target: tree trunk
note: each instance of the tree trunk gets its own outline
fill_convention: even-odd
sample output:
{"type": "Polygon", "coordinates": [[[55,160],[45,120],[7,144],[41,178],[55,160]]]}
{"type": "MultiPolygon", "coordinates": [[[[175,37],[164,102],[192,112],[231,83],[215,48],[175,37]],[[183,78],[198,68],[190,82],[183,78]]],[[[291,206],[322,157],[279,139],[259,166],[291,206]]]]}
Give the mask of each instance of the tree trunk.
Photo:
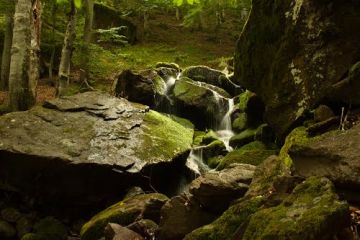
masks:
{"type": "Polygon", "coordinates": [[[0,91],[1,90],[6,90],[8,89],[9,79],[10,66],[11,56],[11,52],[13,33],[13,14],[14,14],[13,10],[8,9],[10,10],[6,15],[6,25],[4,43],[2,55],[1,66],[0,91]]]}
{"type": "Polygon", "coordinates": [[[71,10],[69,14],[69,19],[64,39],[59,69],[58,77],[57,92],[59,96],[62,96],[64,93],[69,84],[70,70],[71,61],[73,49],[73,43],[76,37],[76,10],[75,5],[73,0],[71,0],[71,10]]]}
{"type": "Polygon", "coordinates": [[[10,73],[9,82],[9,106],[11,110],[15,111],[28,109],[35,104],[36,94],[36,84],[39,77],[39,57],[40,35],[40,4],[39,0],[30,1],[28,0],[18,0],[15,9],[12,46],[11,53],[10,73]]]}
{"type": "Polygon", "coordinates": [[[93,20],[94,10],[94,1],[92,0],[86,0],[85,3],[85,18],[84,33],[82,50],[81,59],[81,64],[80,81],[86,85],[87,87],[91,87],[89,85],[89,54],[89,45],[91,41],[92,33],[93,20]]]}

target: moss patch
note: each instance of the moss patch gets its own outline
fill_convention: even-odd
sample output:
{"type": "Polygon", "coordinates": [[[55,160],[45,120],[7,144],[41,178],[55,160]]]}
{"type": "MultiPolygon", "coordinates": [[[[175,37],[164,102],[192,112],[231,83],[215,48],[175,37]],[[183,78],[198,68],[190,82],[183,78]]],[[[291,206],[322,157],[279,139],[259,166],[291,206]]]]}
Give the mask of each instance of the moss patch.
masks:
{"type": "Polygon", "coordinates": [[[190,149],[192,144],[194,131],[192,127],[188,123],[187,127],[179,123],[164,115],[154,111],[150,110],[144,117],[143,126],[143,132],[141,136],[142,140],[141,148],[136,149],[136,155],[141,159],[147,160],[150,163],[155,162],[159,159],[162,159],[170,161],[176,156],[190,149]],[[149,149],[156,149],[156,151],[149,151],[149,149]]]}
{"type": "Polygon", "coordinates": [[[288,239],[301,240],[324,239],[329,239],[349,223],[349,213],[348,206],[345,202],[339,201],[332,184],[328,179],[322,178],[311,177],[294,189],[292,194],[287,198],[278,206],[271,208],[260,210],[253,215],[245,232],[242,240],[258,240],[262,239],[275,240],[283,240],[288,239]]]}
{"type": "Polygon", "coordinates": [[[184,240],[213,240],[232,239],[237,230],[241,228],[243,229],[245,228],[250,217],[253,214],[261,207],[265,199],[261,197],[256,197],[251,199],[243,199],[239,201],[232,206],[227,210],[216,220],[210,224],[197,229],[192,232],[185,237],[184,240]]]}

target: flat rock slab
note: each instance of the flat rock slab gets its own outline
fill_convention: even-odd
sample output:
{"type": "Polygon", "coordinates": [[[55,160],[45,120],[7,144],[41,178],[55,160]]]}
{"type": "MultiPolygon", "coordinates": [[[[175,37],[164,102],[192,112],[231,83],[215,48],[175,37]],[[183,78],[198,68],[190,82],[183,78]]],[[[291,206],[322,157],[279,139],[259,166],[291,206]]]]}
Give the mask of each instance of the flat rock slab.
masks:
{"type": "Polygon", "coordinates": [[[192,126],[179,123],[166,116],[151,110],[146,106],[98,92],[88,92],[69,97],[53,100],[45,103],[43,107],[37,107],[25,112],[14,112],[0,117],[0,176],[7,187],[42,195],[63,196],[60,198],[87,197],[94,200],[101,198],[110,193],[118,192],[132,184],[138,183],[151,170],[158,175],[153,177],[155,182],[157,177],[162,178],[169,174],[170,165],[182,165],[191,146],[193,133],[192,126]]]}
{"type": "Polygon", "coordinates": [[[333,131],[311,139],[304,144],[300,144],[290,147],[289,154],[294,163],[296,174],[304,177],[315,176],[325,176],[334,182],[337,186],[358,191],[360,187],[360,125],[357,125],[350,129],[345,131],[333,131]]]}

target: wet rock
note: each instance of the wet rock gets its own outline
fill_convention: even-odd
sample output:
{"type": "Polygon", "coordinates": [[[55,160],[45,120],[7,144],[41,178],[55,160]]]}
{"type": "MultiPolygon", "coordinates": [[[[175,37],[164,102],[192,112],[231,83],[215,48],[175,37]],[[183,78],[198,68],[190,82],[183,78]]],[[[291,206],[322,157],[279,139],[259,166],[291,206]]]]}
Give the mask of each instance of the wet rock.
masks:
{"type": "Polygon", "coordinates": [[[139,186],[149,189],[149,181],[148,176],[152,173],[152,184],[157,190],[166,192],[174,189],[185,163],[188,152],[191,147],[193,135],[193,129],[179,120],[175,121],[140,104],[131,103],[124,99],[120,99],[96,92],[89,92],[46,102],[45,107],[36,107],[29,111],[11,113],[0,117],[0,179],[6,180],[7,184],[20,191],[53,204],[57,203],[82,206],[97,203],[105,199],[109,200],[122,193],[131,186],[139,186]]]}
{"type": "Polygon", "coordinates": [[[239,148],[249,143],[257,140],[262,141],[266,143],[271,143],[275,139],[274,134],[271,128],[266,124],[262,124],[256,128],[248,128],[238,134],[234,135],[230,140],[230,145],[234,148],[239,148]]]}
{"type": "Polygon", "coordinates": [[[82,227],[81,234],[81,239],[86,240],[96,240],[102,236],[105,226],[109,223],[114,223],[119,224],[125,226],[131,224],[137,220],[144,219],[149,219],[159,223],[160,217],[160,209],[165,203],[169,199],[164,195],[156,193],[151,194],[147,194],[139,195],[125,199],[118,203],[113,205],[101,212],[96,215],[88,222],[82,227]]]}
{"type": "Polygon", "coordinates": [[[11,223],[15,223],[21,216],[21,214],[17,209],[13,208],[6,208],[2,210],[1,211],[1,218],[6,221],[11,223]]]}
{"type": "Polygon", "coordinates": [[[10,239],[16,236],[16,230],[12,225],[5,221],[1,220],[0,221],[0,238],[3,239],[10,239]]]}
{"type": "Polygon", "coordinates": [[[156,96],[161,96],[165,94],[165,87],[166,89],[165,81],[159,76],[155,70],[145,70],[137,72],[130,70],[124,70],[116,77],[112,87],[112,92],[115,96],[125,98],[130,101],[139,103],[144,104],[150,106],[154,106],[155,102],[156,96]]]}
{"type": "Polygon", "coordinates": [[[213,221],[216,215],[206,212],[199,202],[190,195],[182,194],[182,195],[174,197],[164,205],[161,211],[161,220],[159,226],[159,231],[158,240],[181,240],[187,234],[193,230],[201,226],[209,223],[213,221]]]}
{"type": "Polygon", "coordinates": [[[154,221],[147,219],[142,219],[138,221],[131,224],[127,226],[127,228],[135,232],[136,232],[142,236],[147,240],[150,240],[155,238],[155,235],[158,229],[158,223],[157,225],[154,221]]]}
{"type": "Polygon", "coordinates": [[[359,141],[360,143],[360,125],[357,125],[350,129],[345,131],[336,130],[313,138],[305,136],[302,141],[298,141],[289,148],[289,155],[293,162],[295,169],[295,173],[303,177],[316,176],[323,176],[328,178],[335,183],[336,186],[342,188],[355,191],[358,191],[360,184],[360,164],[358,160],[360,156],[359,141]]]}
{"type": "Polygon", "coordinates": [[[213,69],[210,68],[206,66],[192,66],[183,70],[181,76],[189,78],[195,81],[207,83],[216,86],[223,89],[229,93],[233,96],[237,95],[238,94],[242,91],[241,87],[233,83],[223,72],[213,69]]]}
{"type": "Polygon", "coordinates": [[[251,181],[255,170],[255,166],[246,164],[231,164],[228,168],[221,171],[217,171],[209,172],[193,181],[190,186],[190,192],[199,202],[203,207],[212,212],[221,213],[227,209],[231,201],[232,201],[243,196],[248,189],[249,185],[251,181]]]}
{"type": "Polygon", "coordinates": [[[144,238],[142,236],[131,230],[118,224],[110,223],[108,223],[104,230],[105,238],[107,240],[144,240],[144,238]]]}
{"type": "Polygon", "coordinates": [[[275,155],[277,153],[276,149],[265,145],[263,142],[258,141],[254,141],[245,145],[240,148],[228,153],[221,159],[218,166],[217,165],[217,170],[221,170],[228,167],[230,165],[234,163],[238,163],[255,165],[256,166],[260,164],[271,155],[275,155]]]}
{"type": "Polygon", "coordinates": [[[205,83],[196,82],[188,78],[183,77],[176,81],[172,94],[178,112],[181,116],[191,120],[197,127],[203,129],[210,126],[215,127],[220,122],[222,118],[226,113],[229,95],[223,90],[205,83]]]}
{"type": "MultiPolygon", "coordinates": [[[[43,219],[42,219],[34,225],[34,229],[36,234],[39,236],[44,239],[61,240],[66,240],[67,236],[67,228],[63,223],[56,219],[52,217],[47,217],[43,219]]],[[[25,234],[23,238],[26,236],[25,234]]]]}
{"type": "Polygon", "coordinates": [[[349,207],[347,203],[339,200],[332,184],[328,179],[324,178],[311,177],[296,187],[293,191],[280,205],[258,211],[251,216],[249,223],[241,239],[243,240],[264,239],[286,239],[289,235],[293,239],[302,239],[306,240],[321,239],[330,239],[344,228],[350,225],[349,207]]]}
{"type": "Polygon", "coordinates": [[[299,1],[295,0],[287,1],[278,1],[272,0],[265,4],[261,1],[253,1],[251,14],[237,44],[237,49],[235,55],[235,75],[236,83],[254,92],[262,99],[266,106],[265,115],[266,121],[275,131],[278,137],[284,138],[295,121],[300,120],[305,112],[314,108],[325,98],[329,100],[358,104],[360,100],[359,81],[350,80],[353,72],[360,56],[357,44],[360,40],[360,32],[354,33],[352,26],[360,26],[360,5],[353,1],[345,2],[330,1],[299,1]]]}

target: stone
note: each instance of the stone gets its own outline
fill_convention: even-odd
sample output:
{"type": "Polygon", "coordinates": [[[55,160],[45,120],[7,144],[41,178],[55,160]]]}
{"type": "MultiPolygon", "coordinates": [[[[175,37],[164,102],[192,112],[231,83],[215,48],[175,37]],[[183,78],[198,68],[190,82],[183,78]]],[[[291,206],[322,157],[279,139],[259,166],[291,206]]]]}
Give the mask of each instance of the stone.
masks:
{"type": "Polygon", "coordinates": [[[205,83],[197,82],[185,77],[181,77],[180,79],[176,80],[174,88],[173,87],[171,98],[173,99],[179,115],[192,121],[199,129],[203,129],[213,127],[220,123],[227,110],[228,99],[229,95],[223,90],[205,83]]]}
{"type": "Polygon", "coordinates": [[[2,210],[1,211],[1,218],[6,221],[11,223],[15,223],[21,216],[21,214],[17,209],[13,208],[6,208],[2,210]]]}
{"type": "Polygon", "coordinates": [[[7,222],[0,219],[0,238],[3,239],[11,239],[16,236],[16,230],[12,225],[7,222]]]}
{"type": "Polygon", "coordinates": [[[358,191],[360,184],[360,164],[358,160],[360,157],[360,150],[359,146],[360,140],[360,125],[356,125],[352,128],[345,131],[335,130],[313,138],[306,138],[306,141],[299,141],[291,146],[288,151],[290,157],[293,163],[296,175],[297,174],[304,177],[315,176],[321,176],[329,178],[338,188],[343,189],[358,191]]]}
{"type": "Polygon", "coordinates": [[[268,147],[263,143],[259,141],[255,141],[241,147],[230,152],[222,158],[218,166],[217,165],[217,170],[221,170],[228,167],[230,165],[234,163],[238,163],[255,165],[256,166],[260,164],[271,155],[275,155],[277,153],[276,149],[273,149],[268,147]]]}
{"type": "Polygon", "coordinates": [[[196,229],[190,233],[185,236],[184,240],[201,240],[205,239],[208,240],[231,239],[239,239],[234,237],[234,235],[237,230],[245,228],[249,220],[251,215],[257,211],[264,203],[264,198],[260,196],[253,198],[243,198],[239,200],[231,206],[218,218],[213,222],[200,228],[196,229]]]}
{"type": "Polygon", "coordinates": [[[241,240],[266,239],[272,240],[283,239],[288,239],[290,235],[292,239],[312,240],[315,239],[330,239],[344,228],[350,225],[349,205],[344,201],[340,201],[338,196],[335,192],[333,184],[327,178],[312,177],[297,186],[296,186],[292,193],[279,205],[275,207],[266,208],[258,211],[252,215],[244,233],[243,231],[241,240]]]}
{"type": "Polygon", "coordinates": [[[262,124],[256,128],[248,128],[244,130],[238,134],[234,135],[230,140],[230,145],[234,148],[239,148],[247,144],[257,140],[262,141],[266,143],[270,143],[274,142],[275,139],[274,134],[271,128],[266,124],[262,124]]]}
{"type": "Polygon", "coordinates": [[[127,228],[135,232],[136,232],[142,236],[146,239],[154,239],[155,237],[155,235],[158,229],[158,223],[157,225],[154,221],[147,219],[142,219],[140,220],[135,222],[127,226],[127,228]]]}
{"type": "Polygon", "coordinates": [[[127,198],[120,202],[115,204],[93,216],[81,229],[81,240],[98,240],[103,234],[104,229],[108,223],[114,223],[119,224],[125,226],[131,224],[137,220],[144,219],[149,219],[159,223],[160,217],[160,210],[165,203],[169,200],[165,195],[157,193],[151,193],[147,194],[137,195],[133,197],[127,198]]]}
{"type": "Polygon", "coordinates": [[[157,239],[162,240],[181,240],[185,235],[189,233],[193,230],[199,227],[209,223],[215,219],[216,215],[207,212],[203,208],[199,202],[190,195],[182,194],[182,195],[173,197],[172,199],[165,204],[161,210],[161,220],[159,226],[159,233],[157,239]]]}
{"type": "MultiPolygon", "coordinates": [[[[66,240],[67,238],[67,233],[68,231],[66,226],[61,222],[55,218],[53,217],[46,217],[37,222],[34,226],[35,233],[44,239],[61,240],[66,240]]],[[[25,234],[24,237],[26,236],[25,234]]]]}
{"type": "Polygon", "coordinates": [[[315,109],[314,112],[314,118],[315,122],[322,122],[334,117],[335,115],[331,108],[325,105],[321,105],[315,109]]]}
{"type": "Polygon", "coordinates": [[[155,106],[156,96],[162,96],[165,94],[166,86],[165,81],[159,76],[155,70],[148,69],[150,70],[137,71],[127,70],[122,71],[115,79],[113,83],[111,92],[116,96],[128,99],[130,101],[139,103],[144,104],[150,106],[155,106]]]}
{"type": "Polygon", "coordinates": [[[47,240],[47,239],[42,237],[41,235],[33,233],[28,233],[24,235],[21,239],[22,240],[47,240]]]}
{"type": "Polygon", "coordinates": [[[324,1],[273,0],[268,1],[254,0],[252,4],[252,10],[248,20],[237,43],[235,55],[235,77],[236,83],[254,92],[261,98],[265,105],[265,120],[272,127],[279,138],[283,139],[291,129],[294,123],[298,120],[308,111],[320,104],[324,99],[355,104],[359,104],[359,81],[352,81],[348,73],[352,73],[360,56],[358,49],[358,42],[360,42],[360,32],[354,32],[354,28],[348,26],[360,26],[360,5],[355,1],[344,2],[324,1]]]}
{"type": "Polygon", "coordinates": [[[185,162],[191,147],[193,136],[192,126],[178,118],[173,119],[157,112],[149,110],[147,106],[133,103],[98,92],[88,92],[77,95],[53,100],[46,103],[44,107],[38,106],[26,112],[15,112],[0,117],[0,179],[6,181],[8,185],[26,194],[37,197],[50,204],[66,204],[79,207],[98,203],[105,200],[109,201],[120,194],[125,192],[130,186],[139,186],[146,190],[150,189],[148,176],[151,176],[151,183],[158,191],[171,192],[177,185],[182,174],[181,169],[185,169],[185,162]]]}
{"type": "Polygon", "coordinates": [[[104,230],[105,238],[107,240],[144,240],[144,238],[142,236],[131,230],[118,224],[112,223],[108,223],[104,230]]]}
{"type": "Polygon", "coordinates": [[[251,181],[256,167],[252,165],[244,164],[231,164],[228,168],[221,171],[213,171],[209,172],[204,175],[199,177],[193,181],[190,185],[189,191],[200,204],[209,211],[216,213],[221,213],[225,211],[229,206],[232,201],[243,196],[248,189],[249,185],[251,181]]]}
{"type": "Polygon", "coordinates": [[[234,96],[242,92],[242,88],[239,86],[233,83],[223,72],[213,69],[210,68],[206,66],[191,66],[189,67],[184,69],[182,73],[181,72],[181,76],[189,78],[195,81],[207,83],[218,87],[223,89],[229,93],[233,96],[234,96]]]}

